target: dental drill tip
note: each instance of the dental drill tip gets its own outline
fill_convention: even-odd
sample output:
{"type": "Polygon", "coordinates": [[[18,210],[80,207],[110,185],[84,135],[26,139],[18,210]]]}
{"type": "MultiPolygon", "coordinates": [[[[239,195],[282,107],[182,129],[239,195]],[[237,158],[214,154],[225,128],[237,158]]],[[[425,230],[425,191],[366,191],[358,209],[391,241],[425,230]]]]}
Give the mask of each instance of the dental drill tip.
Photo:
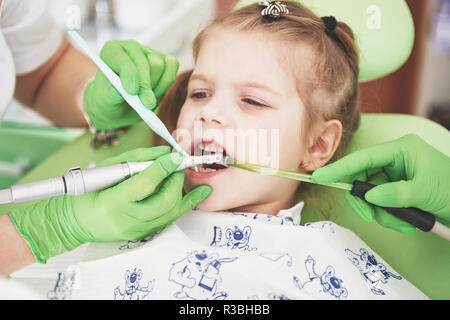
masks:
{"type": "Polygon", "coordinates": [[[231,166],[236,163],[235,162],[231,157],[227,156],[223,157],[221,164],[228,167],[229,166],[231,166]]]}
{"type": "Polygon", "coordinates": [[[3,189],[5,190],[0,190],[0,204],[5,204],[13,202],[12,193],[11,194],[11,189],[3,189]]]}

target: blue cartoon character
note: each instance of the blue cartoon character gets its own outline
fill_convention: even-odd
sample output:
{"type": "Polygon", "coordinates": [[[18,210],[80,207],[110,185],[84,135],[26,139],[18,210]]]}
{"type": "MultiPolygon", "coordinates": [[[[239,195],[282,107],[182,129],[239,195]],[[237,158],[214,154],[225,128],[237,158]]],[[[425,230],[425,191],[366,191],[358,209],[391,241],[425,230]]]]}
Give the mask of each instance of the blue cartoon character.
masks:
{"type": "Polygon", "coordinates": [[[139,240],[130,240],[123,244],[119,247],[119,250],[125,250],[137,248],[146,244],[149,240],[146,238],[139,240]]]}
{"type": "Polygon", "coordinates": [[[249,244],[250,240],[250,237],[252,230],[250,226],[246,226],[241,229],[237,226],[234,227],[234,230],[230,228],[227,228],[224,236],[222,230],[219,226],[214,226],[214,233],[212,243],[211,241],[210,246],[225,247],[229,247],[230,249],[247,250],[252,251],[257,249],[255,248],[250,248],[249,244]]]}
{"type": "Polygon", "coordinates": [[[331,222],[317,222],[313,223],[307,223],[303,226],[307,227],[314,228],[314,229],[327,230],[331,233],[335,233],[335,231],[334,224],[331,222]]]}
{"type": "Polygon", "coordinates": [[[58,273],[58,278],[54,287],[53,290],[49,291],[47,295],[48,299],[53,300],[65,300],[70,299],[74,282],[75,282],[75,272],[72,272],[68,274],[58,273]]]}
{"type": "Polygon", "coordinates": [[[355,253],[349,249],[345,249],[348,258],[352,263],[358,270],[368,285],[373,294],[380,295],[385,295],[385,292],[377,286],[381,283],[386,284],[388,279],[392,277],[398,280],[402,280],[402,277],[394,274],[386,270],[386,266],[382,263],[378,262],[374,255],[369,253],[366,249],[362,248],[360,250],[360,254],[355,253]]]}
{"type": "Polygon", "coordinates": [[[269,300],[292,300],[286,296],[285,295],[281,293],[282,294],[277,294],[273,292],[272,292],[267,295],[269,296],[267,296],[269,300]]]}
{"type": "MultiPolygon", "coordinates": [[[[270,292],[267,296],[266,300],[291,300],[290,298],[281,293],[282,294],[273,293],[275,292],[270,292]]],[[[248,296],[248,300],[260,300],[259,296],[258,295],[248,296]]]]}
{"type": "Polygon", "coordinates": [[[135,268],[131,273],[128,269],[125,274],[125,287],[122,293],[118,285],[114,290],[114,300],[141,300],[145,298],[153,289],[154,281],[149,281],[147,287],[142,287],[140,283],[142,276],[142,271],[135,268]]]}
{"type": "Polygon", "coordinates": [[[305,261],[305,265],[309,278],[308,280],[302,283],[298,277],[294,276],[293,278],[294,284],[297,288],[302,289],[306,286],[310,289],[310,287],[315,288],[320,292],[329,293],[334,297],[338,299],[342,298],[346,298],[348,294],[347,289],[342,286],[343,280],[339,279],[335,274],[335,270],[333,266],[329,265],[322,274],[318,274],[315,270],[316,261],[309,255],[305,261]]]}
{"type": "Polygon", "coordinates": [[[125,243],[120,246],[119,249],[120,250],[124,250],[137,248],[142,246],[151,241],[165,229],[164,227],[156,232],[140,240],[129,240],[125,243]]]}
{"type": "Polygon", "coordinates": [[[260,253],[259,256],[263,258],[267,259],[275,263],[278,263],[280,266],[285,265],[288,267],[292,267],[292,256],[287,253],[260,253]]]}
{"type": "Polygon", "coordinates": [[[223,282],[220,273],[220,269],[223,263],[230,263],[236,260],[238,257],[228,258],[219,258],[219,254],[215,253],[209,255],[203,250],[200,254],[198,251],[190,252],[188,256],[181,260],[172,264],[169,274],[169,280],[181,286],[180,290],[173,295],[178,299],[187,299],[210,300],[225,299],[228,295],[226,292],[218,290],[219,283],[223,282]]]}

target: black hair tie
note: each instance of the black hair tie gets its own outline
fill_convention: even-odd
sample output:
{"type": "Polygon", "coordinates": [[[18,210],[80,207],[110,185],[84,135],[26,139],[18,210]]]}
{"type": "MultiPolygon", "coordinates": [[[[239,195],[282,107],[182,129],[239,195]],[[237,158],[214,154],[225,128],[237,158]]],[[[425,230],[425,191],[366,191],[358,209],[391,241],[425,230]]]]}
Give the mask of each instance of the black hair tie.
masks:
{"type": "Polygon", "coordinates": [[[326,16],[320,18],[323,20],[325,27],[325,31],[327,35],[331,36],[336,28],[338,23],[335,17],[333,16],[326,16]]]}

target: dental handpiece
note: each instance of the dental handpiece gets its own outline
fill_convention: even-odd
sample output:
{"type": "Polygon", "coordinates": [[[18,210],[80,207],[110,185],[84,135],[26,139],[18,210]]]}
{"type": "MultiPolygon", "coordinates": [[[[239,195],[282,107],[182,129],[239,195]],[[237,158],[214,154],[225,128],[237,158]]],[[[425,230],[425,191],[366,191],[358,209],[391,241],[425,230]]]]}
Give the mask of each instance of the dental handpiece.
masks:
{"type": "MultiPolygon", "coordinates": [[[[105,189],[116,185],[149,167],[154,161],[146,162],[127,162],[82,170],[79,168],[72,168],[64,175],[59,177],[13,186],[10,189],[0,190],[0,204],[12,203],[18,203],[49,198],[64,195],[80,195],[90,192],[105,189]]],[[[189,168],[204,164],[223,163],[223,157],[220,153],[211,155],[184,157],[183,161],[176,171],[180,171],[189,168]]]]}

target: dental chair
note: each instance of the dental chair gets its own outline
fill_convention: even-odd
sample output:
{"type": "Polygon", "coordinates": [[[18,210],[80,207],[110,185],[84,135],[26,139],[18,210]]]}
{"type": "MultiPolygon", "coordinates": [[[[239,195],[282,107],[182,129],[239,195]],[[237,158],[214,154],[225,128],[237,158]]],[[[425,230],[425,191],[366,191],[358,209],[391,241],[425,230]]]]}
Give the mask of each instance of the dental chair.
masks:
{"type": "MultiPolygon", "coordinates": [[[[302,224],[315,221],[330,220],[353,231],[374,251],[389,263],[391,267],[432,299],[450,299],[450,243],[434,234],[420,231],[407,235],[382,227],[375,222],[368,224],[359,219],[346,202],[343,191],[319,186],[311,186],[307,195],[300,189],[296,198],[305,201],[305,207],[302,213],[302,224]]],[[[366,81],[385,76],[400,68],[408,58],[412,50],[414,38],[414,28],[411,14],[404,0],[302,0],[302,3],[308,6],[320,16],[332,15],[350,25],[355,32],[361,53],[361,81],[366,81]]],[[[85,168],[92,164],[134,148],[153,146],[154,137],[152,131],[141,121],[119,136],[119,145],[94,150],[90,146],[92,134],[87,132],[65,146],[39,165],[22,179],[20,183],[43,179],[65,174],[69,168],[78,166],[85,168]]],[[[398,138],[409,133],[414,133],[450,157],[450,133],[443,127],[429,120],[415,116],[394,114],[363,114],[360,126],[346,152],[347,153],[372,145],[398,138]]],[[[0,205],[0,212],[5,212],[11,205],[0,205]]],[[[244,0],[239,3],[238,7],[255,1],[244,0]]],[[[31,205],[26,203],[13,205],[14,207],[31,205]]],[[[308,244],[298,243],[303,246],[308,244]]]]}

